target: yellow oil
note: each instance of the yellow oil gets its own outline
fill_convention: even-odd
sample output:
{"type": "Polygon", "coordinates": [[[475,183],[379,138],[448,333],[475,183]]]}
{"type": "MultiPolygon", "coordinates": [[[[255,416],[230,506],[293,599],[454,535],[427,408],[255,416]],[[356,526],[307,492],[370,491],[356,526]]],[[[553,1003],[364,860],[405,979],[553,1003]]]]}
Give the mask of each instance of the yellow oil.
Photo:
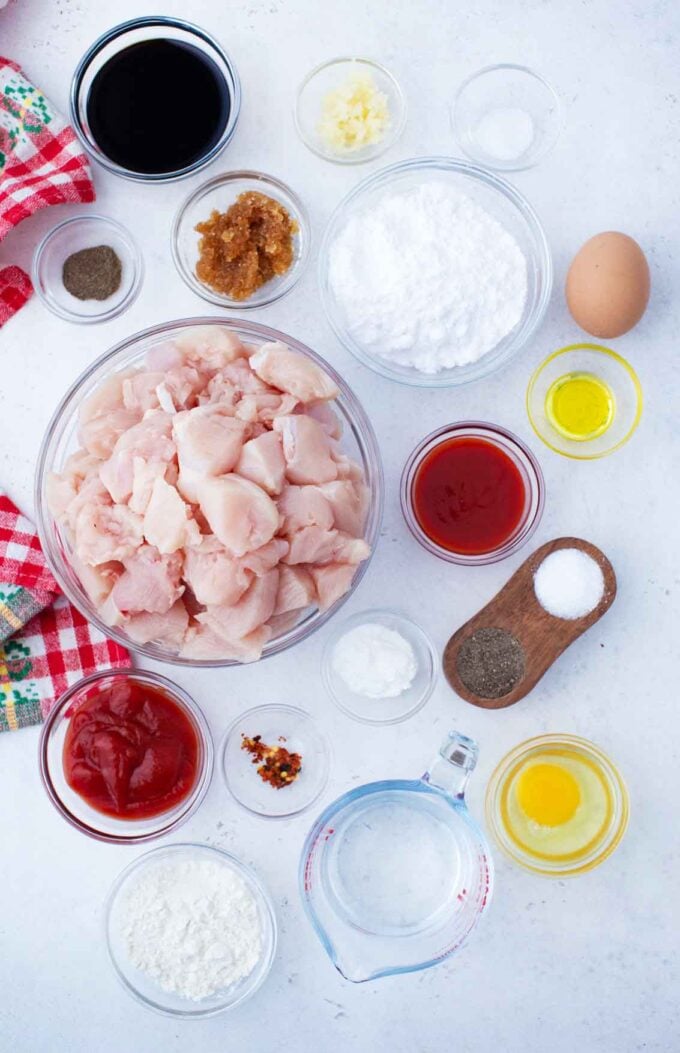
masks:
{"type": "Polygon", "coordinates": [[[605,433],[612,423],[615,415],[615,399],[613,393],[605,381],[593,374],[582,372],[571,372],[555,380],[547,392],[545,403],[545,412],[552,426],[563,436],[574,441],[586,441],[595,439],[605,433]]]}

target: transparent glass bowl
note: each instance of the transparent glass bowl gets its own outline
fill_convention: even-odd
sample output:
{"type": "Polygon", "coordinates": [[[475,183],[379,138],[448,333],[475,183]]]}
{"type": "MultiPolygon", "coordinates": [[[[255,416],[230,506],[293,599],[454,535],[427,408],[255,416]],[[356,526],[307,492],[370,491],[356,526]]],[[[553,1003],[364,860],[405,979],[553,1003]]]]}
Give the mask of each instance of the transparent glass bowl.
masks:
{"type": "Polygon", "coordinates": [[[103,167],[114,174],[136,181],[150,183],[162,183],[171,182],[196,173],[212,162],[229,143],[234,134],[241,107],[241,90],[239,76],[230,57],[212,36],[196,25],[179,19],[163,16],[147,16],[129,20],[110,29],[95,41],[80,60],[73,77],[70,96],[70,120],[78,137],[85,148],[103,167]],[[230,99],[230,112],[219,141],[202,157],[192,164],[178,171],[161,173],[141,173],[124,168],[112,160],[102,151],[92,135],[88,124],[87,105],[89,93],[97,73],[114,56],[134,44],[158,38],[189,44],[203,52],[216,65],[224,80],[230,99]]]}
{"type": "Polygon", "coordinates": [[[573,876],[590,870],[602,863],[615,849],[625,833],[629,815],[629,797],[623,778],[607,755],[589,740],[567,734],[553,734],[535,737],[520,744],[505,756],[494,771],[488,784],[486,796],[486,818],[488,827],[502,851],[515,863],[535,873],[551,877],[573,876]],[[508,784],[521,765],[534,755],[545,753],[546,747],[564,750],[580,755],[597,769],[608,786],[612,807],[609,820],[594,844],[581,854],[562,858],[549,859],[536,855],[521,847],[507,832],[502,816],[502,801],[508,784]]]}
{"type": "Polygon", "coordinates": [[[535,531],[541,518],[545,502],[545,481],[539,464],[532,452],[518,437],[500,426],[484,422],[469,421],[445,426],[428,435],[412,452],[402,472],[400,494],[402,512],[411,533],[426,550],[446,561],[469,566],[482,565],[500,561],[516,551],[529,540],[535,531]],[[419,468],[428,454],[442,442],[452,438],[479,438],[491,443],[510,457],[522,476],[525,488],[525,504],[522,518],[514,532],[499,548],[488,552],[476,554],[458,553],[444,548],[429,538],[420,525],[414,508],[412,492],[419,468]]]}
{"type": "MultiPolygon", "coordinates": [[[[367,415],[346,382],[327,362],[301,342],[277,330],[257,323],[240,320],[199,317],[167,322],[137,333],[118,344],[92,364],[74,383],[60,402],[46,430],[36,469],[35,502],[41,545],[51,569],[65,594],[84,616],[105,634],[129,649],[150,658],[174,664],[199,667],[224,667],[239,664],[229,659],[187,659],[158,644],[136,644],[121,629],[104,623],[83,587],[74,568],[72,542],[50,512],[45,491],[50,472],[60,472],[68,456],[78,447],[77,436],[79,406],[100,384],[113,374],[140,365],[149,350],[192,328],[219,325],[234,333],[245,342],[259,347],[266,342],[279,340],[319,364],[338,386],[340,394],[333,404],[344,426],[341,448],[362,466],[369,493],[369,505],[364,535],[373,552],[378,538],[382,516],[384,484],[378,442],[367,415]]],[[[304,639],[329,620],[355,590],[367,570],[369,560],[357,568],[350,590],[325,612],[310,610],[297,624],[268,643],[262,657],[280,653],[304,639]]]]}
{"type": "Polygon", "coordinates": [[[43,783],[50,799],[57,810],[72,826],[96,840],[117,844],[140,844],[162,836],[177,828],[196,811],[204,798],[211,781],[213,769],[213,746],[209,728],[201,710],[186,692],[166,678],[147,671],[119,669],[95,673],[77,682],[55,703],[42,727],[39,748],[40,769],[43,783]],[[172,809],[154,817],[136,820],[118,819],[96,810],[69,786],[64,776],[63,751],[66,733],[80,703],[108,682],[120,681],[124,677],[159,690],[173,700],[191,722],[199,741],[199,759],[195,784],[190,794],[172,809]]]}
{"type": "Polygon", "coordinates": [[[374,725],[399,723],[409,718],[421,709],[431,696],[437,679],[438,660],[434,647],[424,631],[415,623],[399,613],[388,610],[366,610],[358,613],[335,626],[328,636],[322,656],[322,677],[326,688],[334,703],[347,715],[360,722],[374,725]],[[413,682],[409,688],[397,697],[383,698],[373,698],[360,695],[351,690],[333,667],[334,650],[339,640],[352,629],[369,623],[382,625],[397,632],[411,644],[417,661],[417,671],[413,682]]]}
{"type": "Polygon", "coordinates": [[[250,998],[262,984],[268,975],[274,960],[277,942],[277,924],[273,904],[265,887],[253,870],[231,854],[211,846],[191,843],[180,843],[157,848],[141,856],[123,870],[114,883],[105,905],[105,932],[109,956],[117,977],[129,994],[146,1007],[168,1016],[187,1019],[209,1017],[233,1008],[250,998]],[[256,901],[262,929],[263,943],[260,961],[248,976],[225,990],[198,1001],[193,1001],[162,989],[153,979],[136,968],[129,959],[122,932],[125,896],[144,872],[166,861],[180,859],[189,861],[204,860],[216,861],[243,879],[256,901]]]}
{"type": "Polygon", "coordinates": [[[624,358],[609,348],[594,344],[574,344],[553,352],[537,367],[530,379],[526,395],[526,406],[529,420],[537,436],[552,450],[573,459],[588,460],[606,456],[623,446],[635,431],[641,419],[643,404],[643,393],[637,374],[624,358]],[[578,441],[565,436],[552,424],[546,412],[547,395],[555,381],[569,373],[581,373],[593,375],[605,382],[614,399],[614,417],[607,430],[595,438],[578,441]]]}
{"type": "Polygon", "coordinates": [[[534,335],[545,315],[552,286],[552,263],[548,244],[541,224],[531,205],[513,186],[492,173],[464,162],[445,157],[424,157],[401,162],[383,169],[365,179],[347,195],[332,214],[325,231],[319,257],[319,283],[321,299],[328,322],[341,343],[365,365],[384,377],[414,386],[441,387],[455,386],[480,379],[503,367],[534,335]],[[370,209],[385,193],[406,190],[423,182],[449,182],[487,211],[515,238],[525,257],[527,265],[527,296],[522,317],[517,326],[490,351],[475,362],[429,374],[410,367],[395,364],[365,348],[351,332],[349,322],[330,285],[330,253],[335,238],[353,216],[370,209]]]}
{"type": "Polygon", "coordinates": [[[119,223],[103,215],[88,213],[65,220],[50,230],[37,247],[32,263],[32,281],[39,298],[52,313],[70,322],[88,324],[103,322],[122,314],[136,299],[141,287],[143,275],[143,262],[141,252],[129,231],[119,223]],[[105,300],[79,300],[65,288],[62,278],[63,263],[72,253],[102,245],[112,247],[122,263],[121,283],[118,290],[105,300]]]}
{"type": "Polygon", "coordinates": [[[401,137],[406,121],[406,101],[401,88],[395,77],[382,65],[364,58],[341,57],[330,60],[314,68],[306,77],[298,89],[294,114],[296,128],[302,141],[312,152],[325,159],[339,164],[352,165],[374,160],[386,152],[401,137]],[[354,70],[370,74],[377,89],[386,95],[392,120],[384,138],[379,142],[354,151],[337,152],[328,148],[319,134],[317,126],[321,116],[324,97],[330,92],[344,85],[354,70]]]}
{"type": "Polygon", "coordinates": [[[175,264],[180,275],[189,288],[208,302],[224,307],[247,310],[275,302],[291,290],[301,277],[308,259],[311,237],[309,219],[303,204],[290,188],[274,177],[254,171],[236,171],[217,176],[195,189],[181,205],[174,222],[172,232],[172,251],[175,264]],[[294,256],[291,266],[285,274],[273,278],[258,289],[247,300],[237,300],[215,291],[197,277],[195,270],[198,259],[198,247],[201,236],[195,229],[196,224],[208,219],[212,211],[226,212],[240,194],[248,191],[257,191],[274,199],[284,206],[291,217],[297,222],[298,230],[293,238],[294,256]]]}
{"type": "Polygon", "coordinates": [[[221,750],[222,773],[228,789],[237,802],[251,813],[267,818],[290,818],[303,812],[319,798],[328,781],[330,758],[329,747],[311,715],[300,708],[281,704],[270,704],[252,708],[237,718],[227,730],[221,750]],[[302,769],[292,785],[277,789],[262,780],[250,754],[242,749],[243,736],[251,738],[260,735],[264,744],[272,746],[280,745],[302,756],[302,769]]]}
{"type": "MultiPolygon", "coordinates": [[[[463,152],[476,163],[499,171],[518,171],[533,167],[553,149],[560,135],[563,125],[562,105],[554,88],[540,75],[527,67],[511,64],[500,64],[486,67],[474,73],[460,85],[453,104],[451,114],[454,133],[463,152]],[[520,148],[517,153],[510,149],[511,144],[503,139],[502,122],[506,122],[506,137],[512,138],[513,131],[507,124],[517,117],[518,110],[530,118],[532,137],[526,136],[526,145],[518,141],[520,148]],[[494,137],[499,139],[500,152],[510,156],[500,156],[493,149],[494,137]]],[[[523,130],[515,127],[515,137],[523,138],[523,130]]]]}

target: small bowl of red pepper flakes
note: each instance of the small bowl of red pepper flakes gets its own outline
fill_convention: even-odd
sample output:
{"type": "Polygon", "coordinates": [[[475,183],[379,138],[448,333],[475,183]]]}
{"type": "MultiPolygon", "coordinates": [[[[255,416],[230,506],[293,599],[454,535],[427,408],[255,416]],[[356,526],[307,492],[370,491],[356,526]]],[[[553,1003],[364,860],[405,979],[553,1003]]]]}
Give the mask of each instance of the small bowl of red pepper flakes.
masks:
{"type": "Polygon", "coordinates": [[[327,743],[310,714],[296,707],[283,704],[266,704],[249,710],[238,717],[227,730],[221,749],[221,766],[226,785],[235,800],[250,812],[268,818],[286,818],[299,814],[316,801],[326,786],[329,770],[329,751],[327,743]]]}

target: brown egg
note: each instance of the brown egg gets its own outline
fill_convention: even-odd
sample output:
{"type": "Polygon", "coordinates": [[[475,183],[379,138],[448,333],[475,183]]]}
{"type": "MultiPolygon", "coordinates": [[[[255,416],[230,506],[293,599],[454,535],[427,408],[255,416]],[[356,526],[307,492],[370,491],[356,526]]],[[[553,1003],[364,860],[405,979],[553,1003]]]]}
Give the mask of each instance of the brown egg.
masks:
{"type": "Polygon", "coordinates": [[[604,232],[594,236],[583,245],[572,261],[566,280],[566,301],[573,318],[587,333],[600,338],[611,338],[621,336],[635,326],[644,313],[649,299],[650,279],[648,263],[638,243],[630,237],[620,232],[604,232]]]}

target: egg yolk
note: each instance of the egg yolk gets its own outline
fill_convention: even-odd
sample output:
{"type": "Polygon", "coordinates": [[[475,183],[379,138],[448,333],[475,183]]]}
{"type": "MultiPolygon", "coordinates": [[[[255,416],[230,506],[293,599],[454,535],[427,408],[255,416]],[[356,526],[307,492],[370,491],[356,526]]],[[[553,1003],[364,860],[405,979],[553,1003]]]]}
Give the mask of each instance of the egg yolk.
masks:
{"type": "Polygon", "coordinates": [[[580,803],[581,795],[577,781],[567,770],[557,764],[547,763],[537,763],[526,768],[519,777],[516,790],[518,805],[528,818],[542,826],[555,827],[568,822],[574,815],[580,803]]]}
{"type": "Polygon", "coordinates": [[[612,423],[615,407],[614,397],[608,385],[598,377],[587,373],[569,373],[555,380],[547,392],[545,408],[549,421],[563,436],[574,441],[592,440],[603,434],[612,423]]]}

